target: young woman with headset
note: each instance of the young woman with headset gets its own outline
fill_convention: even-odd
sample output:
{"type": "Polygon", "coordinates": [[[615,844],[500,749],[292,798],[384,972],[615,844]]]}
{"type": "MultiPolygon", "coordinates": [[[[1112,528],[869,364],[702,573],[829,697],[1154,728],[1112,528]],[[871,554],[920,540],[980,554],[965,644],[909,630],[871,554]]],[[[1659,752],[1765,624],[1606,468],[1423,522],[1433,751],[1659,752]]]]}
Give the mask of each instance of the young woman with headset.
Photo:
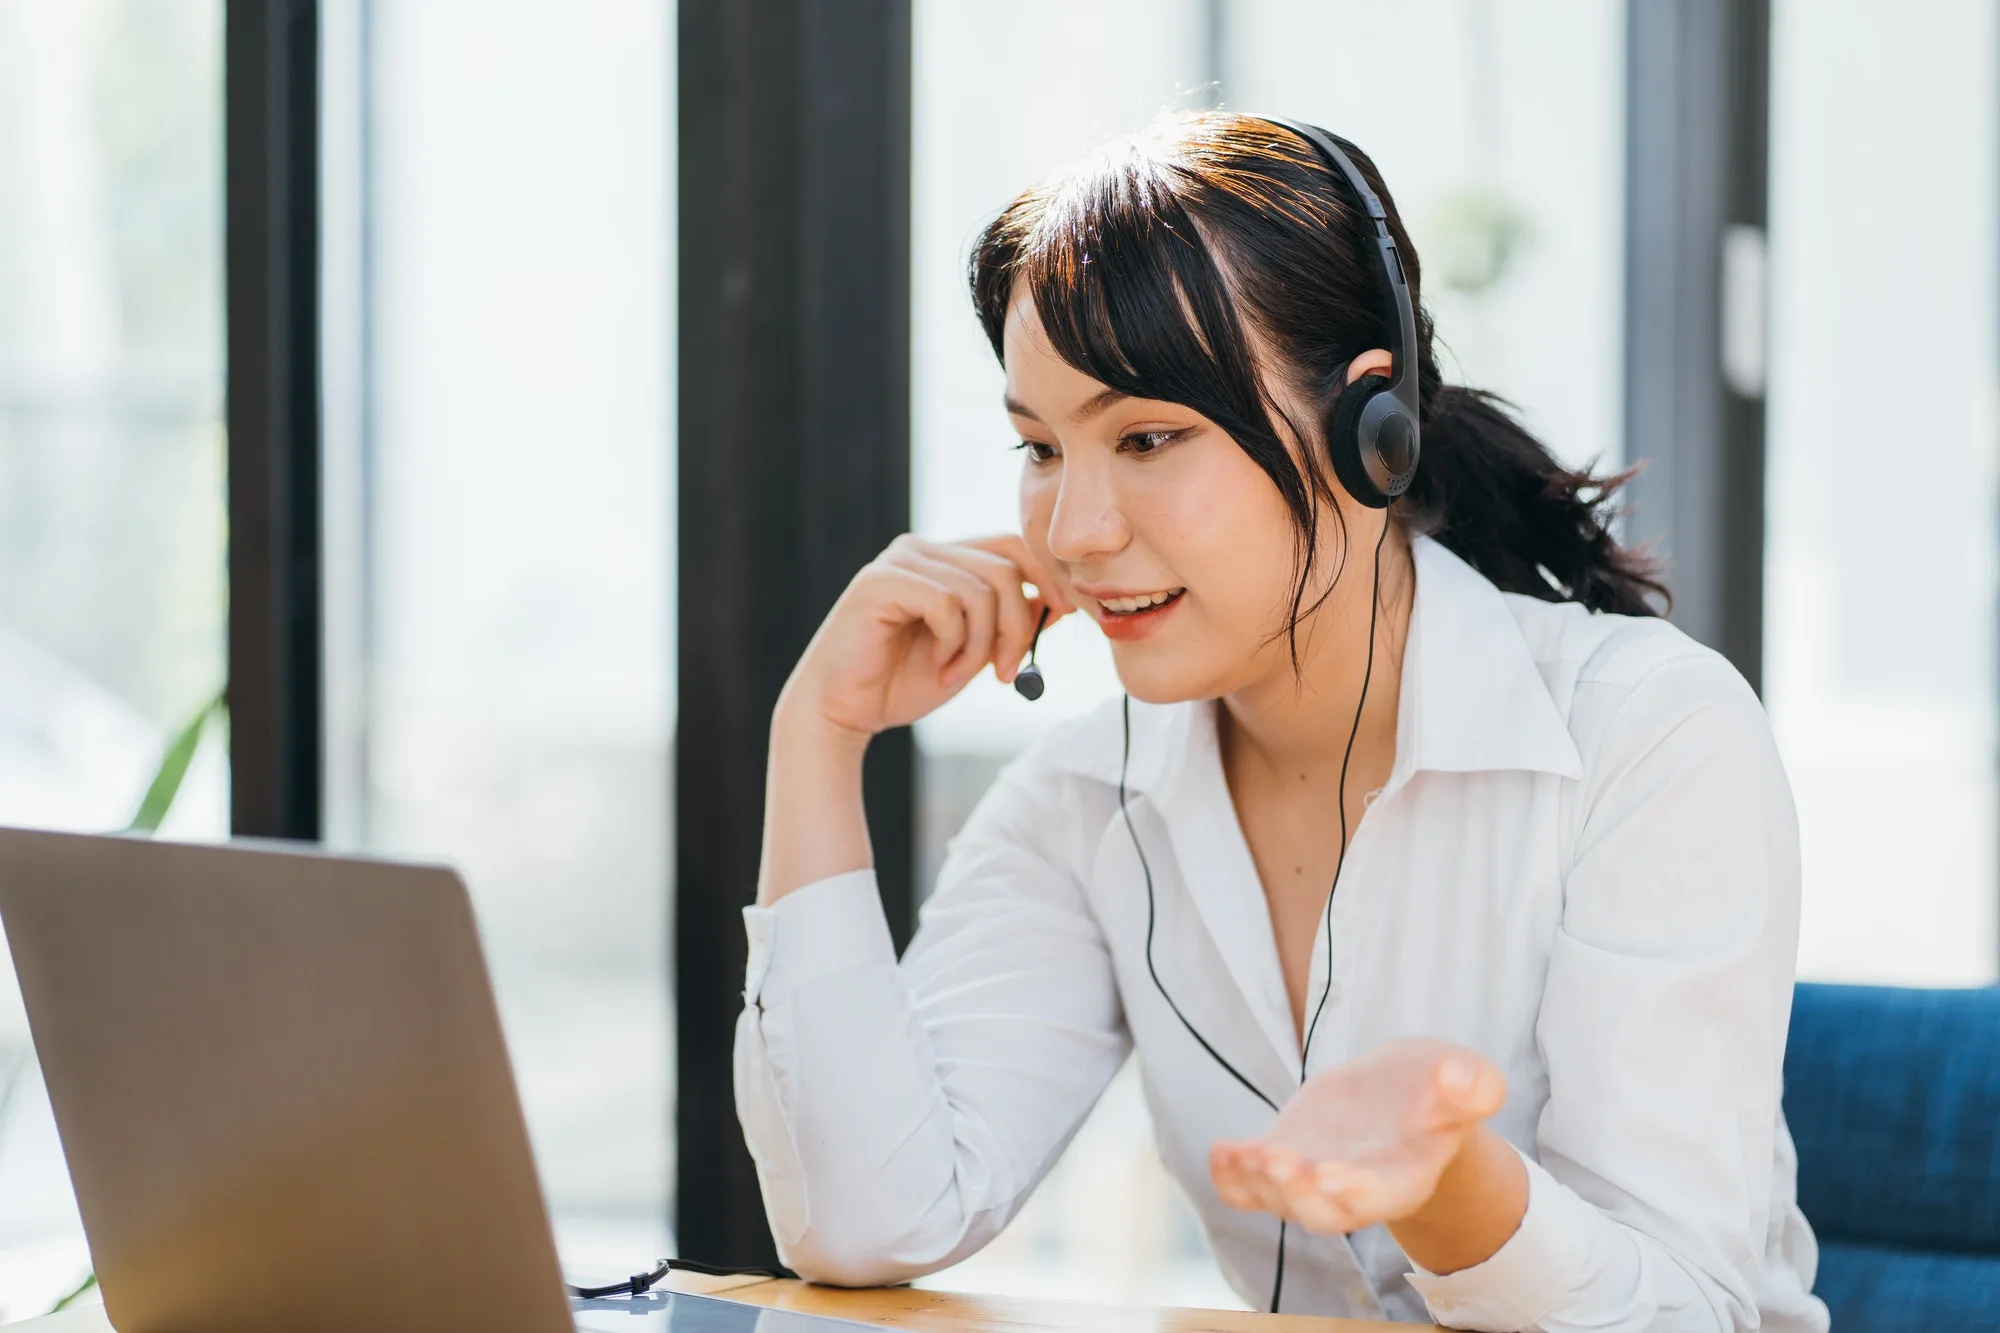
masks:
{"type": "Polygon", "coordinates": [[[1425,1320],[1468,1329],[1823,1329],[1813,1236],[1794,1202],[1794,1156],[1778,1103],[1799,917],[1799,854],[1789,789],[1758,701],[1728,664],[1657,617],[1665,589],[1609,532],[1604,504],[1621,480],[1567,470],[1490,396],[1440,382],[1415,252],[1369,159],[1311,126],[1216,112],[1172,118],[1026,192],[985,229],[971,259],[973,301],[1006,375],[1006,408],[1022,440],[1021,535],[949,544],[901,538],[855,577],[795,667],[773,717],[764,850],[737,1047],[736,1100],[782,1256],[805,1277],[853,1285],[903,1281],[971,1255],[1013,1216],[1134,1049],[1165,1162],[1195,1204],[1225,1273],[1245,1300],[1275,1310],[1425,1320]],[[954,840],[912,946],[896,960],[875,891],[859,775],[870,736],[930,713],[989,665],[1033,698],[1041,682],[1020,667],[1047,619],[1081,611],[1103,627],[1128,697],[1048,735],[1007,768],[954,840]]]}

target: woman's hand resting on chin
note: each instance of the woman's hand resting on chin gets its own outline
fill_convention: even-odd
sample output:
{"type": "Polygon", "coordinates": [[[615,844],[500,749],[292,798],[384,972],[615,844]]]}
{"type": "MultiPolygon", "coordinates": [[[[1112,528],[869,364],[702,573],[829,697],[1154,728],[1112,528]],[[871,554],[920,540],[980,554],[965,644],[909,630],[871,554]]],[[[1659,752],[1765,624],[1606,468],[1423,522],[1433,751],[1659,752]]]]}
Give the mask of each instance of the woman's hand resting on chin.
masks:
{"type": "Polygon", "coordinates": [[[809,714],[830,726],[862,738],[919,720],[947,701],[989,664],[1002,682],[1012,681],[1027,653],[1045,605],[1053,622],[1073,610],[1017,536],[1007,535],[941,544],[904,534],[855,576],[814,636],[787,683],[778,705],[781,718],[809,714]],[[1027,596],[1022,583],[1034,583],[1038,596],[1027,596]]]}
{"type": "Polygon", "coordinates": [[[1017,536],[998,536],[957,543],[936,543],[905,535],[856,574],[819,627],[781,692],[772,718],[758,902],[766,907],[808,883],[874,866],[862,797],[862,761],[871,737],[882,731],[917,721],[950,699],[989,663],[1003,682],[1015,678],[1045,607],[1053,621],[1073,607],[1017,536]],[[1038,594],[1028,596],[1022,584],[1034,583],[1038,594]]]}
{"type": "Polygon", "coordinates": [[[1271,1212],[1317,1233],[1350,1232],[1385,1222],[1412,1258],[1439,1273],[1488,1258],[1512,1233],[1525,1209],[1527,1178],[1512,1150],[1483,1124],[1506,1100],[1506,1078],[1494,1064],[1471,1050],[1433,1039],[1411,1038],[1389,1043],[1356,1061],[1316,1074],[1287,1103],[1266,1135],[1246,1142],[1217,1142],[1211,1149],[1211,1175],[1222,1200],[1237,1209],[1271,1212]]]}

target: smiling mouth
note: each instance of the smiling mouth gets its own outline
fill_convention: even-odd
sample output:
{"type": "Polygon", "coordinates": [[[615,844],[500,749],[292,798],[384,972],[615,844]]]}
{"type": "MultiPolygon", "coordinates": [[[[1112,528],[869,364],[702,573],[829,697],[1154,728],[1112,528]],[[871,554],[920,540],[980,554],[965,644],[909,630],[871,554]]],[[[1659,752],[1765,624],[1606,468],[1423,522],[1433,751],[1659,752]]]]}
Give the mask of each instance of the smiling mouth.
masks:
{"type": "Polygon", "coordinates": [[[1099,599],[1099,606],[1106,618],[1114,619],[1135,616],[1169,605],[1185,594],[1185,588],[1177,588],[1166,591],[1127,598],[1099,599]]]}

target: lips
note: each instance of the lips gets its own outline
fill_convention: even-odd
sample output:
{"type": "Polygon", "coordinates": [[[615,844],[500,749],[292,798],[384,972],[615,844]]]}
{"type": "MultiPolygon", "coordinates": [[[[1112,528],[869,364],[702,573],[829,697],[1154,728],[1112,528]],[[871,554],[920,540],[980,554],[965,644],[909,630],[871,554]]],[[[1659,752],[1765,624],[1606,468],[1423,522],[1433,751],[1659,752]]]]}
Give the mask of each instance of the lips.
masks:
{"type": "Polygon", "coordinates": [[[1154,602],[1149,594],[1136,598],[1110,599],[1122,605],[1140,604],[1137,610],[1115,611],[1103,599],[1098,602],[1097,615],[1100,626],[1108,639],[1130,641],[1148,635],[1175,612],[1184,599],[1185,589],[1180,589],[1164,595],[1164,600],[1154,602]]]}
{"type": "Polygon", "coordinates": [[[1185,588],[1174,588],[1155,592],[1126,596],[1107,596],[1096,599],[1107,614],[1134,614],[1165,603],[1184,593],[1185,588]]]}

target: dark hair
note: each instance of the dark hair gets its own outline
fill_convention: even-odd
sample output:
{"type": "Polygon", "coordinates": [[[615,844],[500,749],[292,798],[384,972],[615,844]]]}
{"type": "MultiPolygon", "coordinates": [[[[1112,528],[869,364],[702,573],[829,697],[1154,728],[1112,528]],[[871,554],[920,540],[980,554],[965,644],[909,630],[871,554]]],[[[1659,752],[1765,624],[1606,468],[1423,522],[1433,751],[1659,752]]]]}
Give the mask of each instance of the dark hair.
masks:
{"type": "MultiPolygon", "coordinates": [[[[1018,281],[1025,285],[1055,352],[1072,367],[1131,396],[1181,403],[1217,423],[1267,473],[1292,512],[1299,536],[1298,568],[1288,628],[1293,650],[1318,543],[1315,498],[1333,503],[1328,467],[1301,467],[1272,424],[1274,412],[1316,457],[1353,356],[1390,344],[1393,312],[1383,294],[1373,232],[1358,215],[1350,188],[1297,134],[1253,117],[1209,110],[1166,117],[1141,138],[1121,141],[1019,196],[982,231],[969,262],[973,300],[995,354],[1002,355],[1004,320],[1018,281]],[[1261,384],[1251,352],[1250,331],[1276,354],[1269,373],[1283,376],[1318,416],[1308,431],[1289,418],[1261,384]]],[[[1608,530],[1608,500],[1631,475],[1567,470],[1491,393],[1442,383],[1433,354],[1433,322],[1422,306],[1419,260],[1372,160],[1345,140],[1337,140],[1381,199],[1417,306],[1417,357],[1423,450],[1415,481],[1391,511],[1409,531],[1433,535],[1503,590],[1620,613],[1654,616],[1669,596],[1650,557],[1621,547],[1608,530]]]]}

